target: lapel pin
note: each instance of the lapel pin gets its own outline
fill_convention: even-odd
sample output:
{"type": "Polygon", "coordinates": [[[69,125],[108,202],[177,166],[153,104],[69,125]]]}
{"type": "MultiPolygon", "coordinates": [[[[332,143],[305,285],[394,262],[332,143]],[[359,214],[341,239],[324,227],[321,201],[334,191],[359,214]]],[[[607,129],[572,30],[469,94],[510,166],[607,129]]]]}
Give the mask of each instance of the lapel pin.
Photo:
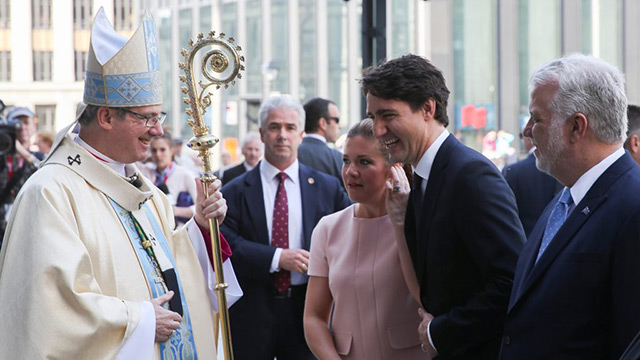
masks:
{"type": "Polygon", "coordinates": [[[309,176],[308,180],[307,180],[309,184],[313,185],[315,182],[314,178],[310,177],[309,176]]]}
{"type": "Polygon", "coordinates": [[[589,214],[590,212],[590,210],[588,206],[586,207],[581,211],[585,216],[589,214]]]}

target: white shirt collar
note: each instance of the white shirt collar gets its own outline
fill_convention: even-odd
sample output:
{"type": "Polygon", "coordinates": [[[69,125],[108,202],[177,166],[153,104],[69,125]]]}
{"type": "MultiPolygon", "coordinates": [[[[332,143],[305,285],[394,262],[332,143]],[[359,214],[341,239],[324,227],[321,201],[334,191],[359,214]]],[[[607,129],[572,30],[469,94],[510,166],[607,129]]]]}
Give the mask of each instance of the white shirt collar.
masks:
{"type": "Polygon", "coordinates": [[[583,174],[570,189],[574,204],[579,204],[586,194],[601,175],[617,160],[624,155],[625,151],[621,146],[619,149],[614,152],[583,174]]]}
{"type": "Polygon", "coordinates": [[[99,160],[106,165],[121,175],[126,176],[125,166],[126,164],[118,162],[112,159],[98,151],[91,146],[83,140],[81,139],[79,135],[76,135],[74,139],[75,142],[84,148],[93,155],[99,160]]]}
{"type": "Polygon", "coordinates": [[[245,161],[244,160],[243,165],[246,171],[248,171],[252,170],[255,166],[256,165],[252,166],[250,165],[245,161]]]}
{"type": "Polygon", "coordinates": [[[446,128],[438,137],[431,145],[423,155],[416,167],[413,168],[413,171],[419,175],[420,177],[424,179],[423,186],[426,186],[426,181],[429,177],[432,166],[436,156],[439,149],[446,139],[450,134],[446,128]]]}
{"type": "MultiPolygon", "coordinates": [[[[276,177],[275,176],[282,171],[271,164],[265,159],[259,163],[260,168],[260,172],[265,179],[272,180],[276,177]]],[[[289,178],[294,184],[298,184],[299,176],[299,163],[297,159],[290,165],[284,171],[289,178]]]]}
{"type": "Polygon", "coordinates": [[[322,141],[324,143],[326,143],[327,142],[325,137],[321,135],[317,134],[306,134],[302,137],[308,137],[316,139],[322,141]]]}

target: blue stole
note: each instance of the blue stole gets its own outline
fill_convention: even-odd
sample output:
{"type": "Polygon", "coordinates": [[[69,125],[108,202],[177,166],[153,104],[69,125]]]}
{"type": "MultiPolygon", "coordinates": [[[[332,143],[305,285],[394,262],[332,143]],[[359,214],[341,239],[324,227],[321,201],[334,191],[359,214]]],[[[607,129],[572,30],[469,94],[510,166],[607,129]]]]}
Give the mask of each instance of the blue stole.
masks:
{"type": "MultiPolygon", "coordinates": [[[[183,309],[182,322],[179,327],[171,336],[169,340],[160,343],[161,355],[161,360],[178,359],[197,359],[197,355],[189,313],[179,275],[176,270],[176,275],[183,309]]],[[[135,228],[132,218],[133,214],[120,206],[110,198],[111,203],[126,231],[145,273],[145,274],[154,299],[166,293],[168,289],[165,284],[162,275],[154,265],[149,255],[143,247],[139,236],[135,228]]],[[[147,219],[151,225],[152,229],[143,228],[147,236],[156,240],[153,247],[156,257],[161,256],[157,253],[161,249],[170,262],[174,269],[176,269],[174,260],[163,232],[146,203],[142,205],[147,219]]],[[[164,303],[163,307],[168,308],[168,303],[164,303]]]]}

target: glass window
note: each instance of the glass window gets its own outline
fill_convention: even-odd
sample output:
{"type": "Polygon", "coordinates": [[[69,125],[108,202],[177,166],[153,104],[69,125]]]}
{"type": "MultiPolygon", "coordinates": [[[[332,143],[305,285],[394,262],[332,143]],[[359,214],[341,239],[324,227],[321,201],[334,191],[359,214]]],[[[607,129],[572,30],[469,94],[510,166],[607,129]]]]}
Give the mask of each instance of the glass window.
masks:
{"type": "Polygon", "coordinates": [[[32,29],[51,29],[51,0],[32,0],[32,29]]]}
{"type": "Polygon", "coordinates": [[[623,0],[582,0],[582,52],[590,54],[599,57],[622,70],[623,69],[623,0]]]}
{"type": "Polygon", "coordinates": [[[388,54],[387,59],[395,58],[408,53],[412,53],[414,48],[415,26],[414,27],[415,2],[403,0],[390,0],[387,8],[391,13],[390,22],[387,26],[387,36],[390,37],[390,46],[387,50],[388,54]]]}
{"type": "Polygon", "coordinates": [[[90,29],[92,18],[92,0],[74,0],[73,5],[73,13],[74,29],[79,30],[90,29]]]}
{"type": "MultiPolygon", "coordinates": [[[[178,34],[179,44],[187,44],[192,38],[192,9],[183,9],[179,11],[178,34]]],[[[180,119],[179,123],[181,131],[181,138],[186,139],[192,136],[192,129],[188,126],[186,126],[187,116],[185,112],[187,105],[181,100],[185,95],[180,92],[181,97],[180,106],[180,119]]],[[[179,137],[176,133],[173,137],[179,137]]],[[[179,45],[183,47],[187,45],[179,45]]],[[[179,59],[183,61],[183,58],[179,59]]]]}
{"type": "Polygon", "coordinates": [[[85,51],[80,51],[76,50],[75,52],[74,50],[74,58],[75,80],[78,81],[83,81],[84,79],[84,74],[86,67],[86,62],[88,53],[85,51]]]}
{"type": "Polygon", "coordinates": [[[0,81],[10,81],[11,79],[11,52],[9,51],[0,51],[0,81]]]}
{"type": "Polygon", "coordinates": [[[519,22],[521,27],[519,31],[519,59],[520,77],[519,81],[520,87],[520,130],[524,127],[529,117],[529,90],[528,86],[529,78],[533,70],[546,62],[561,56],[561,5],[559,0],[520,0],[519,11],[519,22]]]}
{"type": "Polygon", "coordinates": [[[273,64],[278,70],[277,75],[271,83],[271,91],[277,91],[283,93],[289,93],[289,71],[288,56],[289,52],[288,45],[288,7],[287,0],[272,0],[271,7],[271,22],[272,32],[271,51],[273,64]]]}
{"type": "MultiPolygon", "coordinates": [[[[327,48],[328,66],[328,98],[335,102],[340,110],[343,129],[347,129],[349,124],[352,120],[348,119],[349,109],[349,97],[347,85],[349,81],[355,81],[348,78],[348,69],[347,48],[348,44],[347,21],[347,4],[342,0],[328,0],[327,9],[327,27],[328,31],[327,38],[328,44],[327,48]]],[[[361,50],[361,36],[357,36],[357,44],[352,44],[361,50]]],[[[358,20],[358,34],[360,34],[361,26],[361,22],[358,20]]],[[[362,63],[361,59],[351,61],[359,61],[360,67],[362,63]]]]}
{"type": "MultiPolygon", "coordinates": [[[[238,39],[237,9],[237,2],[228,2],[222,4],[221,28],[221,32],[223,32],[229,36],[237,39],[236,43],[241,46],[242,50],[241,55],[246,56],[246,48],[245,44],[246,40],[242,39],[238,39]]],[[[223,100],[228,95],[238,95],[238,86],[236,82],[236,86],[231,86],[223,92],[223,100]]],[[[241,72],[243,78],[239,81],[246,81],[246,72],[241,72]]]]}
{"type": "Polygon", "coordinates": [[[317,56],[317,38],[316,34],[317,30],[315,4],[315,0],[300,0],[299,2],[300,50],[300,80],[299,97],[302,103],[315,96],[316,92],[317,56]]]}
{"type": "Polygon", "coordinates": [[[33,51],[33,75],[34,81],[52,81],[52,65],[53,51],[33,51]]]}
{"type": "MultiPolygon", "coordinates": [[[[163,93],[163,109],[168,115],[168,120],[164,123],[170,126],[171,120],[176,116],[180,116],[173,107],[172,90],[173,84],[182,87],[182,82],[174,83],[175,79],[173,74],[174,68],[178,66],[172,64],[172,58],[173,52],[171,47],[172,13],[171,9],[163,9],[157,12],[156,18],[158,41],[159,60],[160,62],[159,71],[160,69],[163,85],[162,91],[163,93]]],[[[178,59],[181,63],[183,60],[182,56],[179,56],[178,59]]],[[[183,94],[179,93],[181,104],[183,94]]],[[[183,45],[179,45],[179,49],[182,49],[183,45]]],[[[176,138],[180,134],[175,134],[176,138]]]]}
{"type": "Polygon", "coordinates": [[[37,118],[37,130],[51,131],[51,132],[55,131],[55,117],[56,105],[35,105],[35,114],[37,118]]]}
{"type": "Polygon", "coordinates": [[[245,5],[246,13],[246,46],[242,46],[246,61],[246,76],[247,90],[248,94],[261,96],[262,92],[262,37],[261,0],[247,0],[245,5]]]}
{"type": "Polygon", "coordinates": [[[9,29],[11,25],[10,16],[10,6],[11,0],[0,0],[0,29],[9,29]]]}
{"type": "Polygon", "coordinates": [[[134,19],[134,15],[133,0],[114,0],[114,27],[117,31],[128,30],[133,30],[137,19],[134,19]]]}
{"type": "Polygon", "coordinates": [[[484,135],[493,130],[499,130],[496,113],[498,108],[497,99],[497,5],[496,0],[453,0],[453,16],[454,92],[453,96],[454,116],[450,120],[453,124],[457,136],[462,138],[464,143],[477,149],[481,149],[484,135]]]}

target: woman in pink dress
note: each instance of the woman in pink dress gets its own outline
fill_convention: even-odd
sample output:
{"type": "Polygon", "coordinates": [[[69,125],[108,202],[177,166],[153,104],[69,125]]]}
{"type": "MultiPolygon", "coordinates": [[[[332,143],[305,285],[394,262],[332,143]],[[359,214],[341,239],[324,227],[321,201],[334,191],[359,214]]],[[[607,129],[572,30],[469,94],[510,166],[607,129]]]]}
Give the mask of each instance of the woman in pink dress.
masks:
{"type": "Polygon", "coordinates": [[[402,225],[409,187],[406,175],[400,166],[387,164],[386,149],[373,135],[373,121],[366,119],[351,127],[345,144],[342,174],[348,195],[356,204],[320,220],[313,232],[308,273],[310,277],[308,285],[304,315],[305,335],[310,348],[318,359],[425,359],[426,354],[422,352],[417,330],[420,323],[418,312],[417,285],[402,232],[402,225]],[[393,225],[389,215],[394,217],[393,225]]]}

